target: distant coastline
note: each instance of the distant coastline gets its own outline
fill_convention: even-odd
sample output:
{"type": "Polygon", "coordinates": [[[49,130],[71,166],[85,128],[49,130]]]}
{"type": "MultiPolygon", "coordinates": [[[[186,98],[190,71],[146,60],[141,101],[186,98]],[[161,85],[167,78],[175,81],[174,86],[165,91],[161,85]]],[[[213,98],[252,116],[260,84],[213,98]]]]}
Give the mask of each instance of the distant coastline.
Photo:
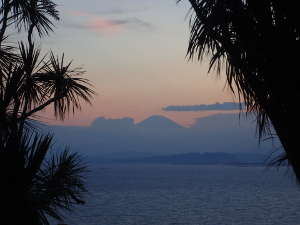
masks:
{"type": "Polygon", "coordinates": [[[142,157],[144,156],[131,158],[132,157],[124,158],[100,158],[93,159],[93,163],[110,163],[133,164],[161,164],[184,165],[222,165],[247,166],[267,166],[269,162],[270,157],[268,155],[252,153],[235,153],[213,152],[206,152],[204,153],[195,153],[175,154],[154,156],[142,157]]]}

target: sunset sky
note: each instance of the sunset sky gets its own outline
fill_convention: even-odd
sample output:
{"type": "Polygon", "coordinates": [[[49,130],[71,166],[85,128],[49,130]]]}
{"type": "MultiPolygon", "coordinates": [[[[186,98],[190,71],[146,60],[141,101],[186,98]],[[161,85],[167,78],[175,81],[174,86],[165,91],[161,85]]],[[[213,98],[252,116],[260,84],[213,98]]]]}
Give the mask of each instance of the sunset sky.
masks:
{"type": "MultiPolygon", "coordinates": [[[[72,124],[87,125],[97,117],[117,118],[126,117],[132,117],[138,122],[154,114],[164,115],[184,125],[192,124],[195,118],[211,114],[218,111],[185,112],[164,112],[162,108],[171,105],[188,105],[211,104],[218,102],[229,102],[236,101],[231,93],[225,86],[224,76],[218,79],[214,72],[207,74],[207,63],[190,62],[185,58],[189,35],[189,17],[186,17],[189,7],[186,1],[176,5],[176,0],[90,0],[84,1],[80,0],[57,1],[61,15],[61,21],[56,24],[55,32],[41,42],[45,49],[52,49],[58,54],[65,52],[68,59],[74,60],[74,65],[81,66],[87,71],[86,76],[93,84],[98,94],[95,98],[92,106],[84,106],[83,110],[63,123],[72,124]]],[[[58,123],[48,117],[49,123],[58,123]]]]}

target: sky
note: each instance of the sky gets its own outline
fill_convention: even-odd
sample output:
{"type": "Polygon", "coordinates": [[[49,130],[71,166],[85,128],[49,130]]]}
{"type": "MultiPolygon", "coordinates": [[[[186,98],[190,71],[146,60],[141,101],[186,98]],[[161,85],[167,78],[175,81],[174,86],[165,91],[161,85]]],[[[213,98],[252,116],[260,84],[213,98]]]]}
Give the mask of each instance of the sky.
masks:
{"type": "MultiPolygon", "coordinates": [[[[97,117],[117,118],[130,117],[138,122],[152,115],[164,115],[185,126],[192,125],[194,119],[223,111],[167,111],[162,109],[169,106],[183,106],[209,104],[237,101],[225,85],[224,74],[218,77],[215,72],[208,73],[207,58],[202,63],[189,61],[186,57],[189,35],[189,19],[187,15],[189,6],[186,0],[176,5],[176,0],[88,0],[84,1],[80,0],[59,1],[57,1],[62,20],[56,24],[55,32],[40,42],[45,50],[51,49],[58,54],[66,53],[66,58],[73,61],[73,65],[83,67],[86,71],[85,77],[91,81],[97,93],[91,106],[84,105],[82,112],[77,112],[75,116],[70,116],[63,124],[82,125],[88,125],[97,117]]],[[[48,122],[54,124],[61,123],[54,120],[47,111],[42,117],[48,122]]]]}

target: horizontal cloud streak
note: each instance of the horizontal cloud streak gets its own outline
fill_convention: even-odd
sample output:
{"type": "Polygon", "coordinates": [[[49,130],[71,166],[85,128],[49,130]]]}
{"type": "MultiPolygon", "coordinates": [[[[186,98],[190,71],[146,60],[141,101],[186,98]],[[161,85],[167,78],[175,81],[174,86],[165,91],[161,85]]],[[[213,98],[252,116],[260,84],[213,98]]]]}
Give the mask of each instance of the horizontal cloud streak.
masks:
{"type": "Polygon", "coordinates": [[[122,30],[122,28],[126,29],[127,28],[136,28],[150,29],[152,28],[151,24],[148,23],[141,20],[137,18],[131,18],[115,20],[105,19],[100,18],[97,18],[90,20],[83,24],[73,23],[71,23],[65,24],[66,27],[78,29],[94,31],[101,32],[114,32],[122,30]]]}
{"type": "Polygon", "coordinates": [[[120,19],[116,20],[112,20],[115,24],[124,25],[134,25],[142,27],[151,28],[152,26],[151,24],[140,19],[135,17],[130,17],[132,18],[120,19]]]}
{"type": "Polygon", "coordinates": [[[116,32],[120,30],[121,26],[121,24],[120,23],[116,23],[115,21],[98,18],[90,21],[85,25],[82,27],[95,31],[107,31],[116,32]]]}
{"type": "Polygon", "coordinates": [[[136,17],[132,17],[119,19],[108,19],[88,12],[80,11],[70,11],[68,12],[71,16],[80,17],[84,17],[86,18],[84,23],[80,24],[76,24],[70,25],[69,23],[69,27],[71,27],[79,29],[86,29],[94,31],[110,31],[108,32],[114,31],[118,31],[122,28],[125,27],[138,28],[142,28],[151,29],[152,25],[151,24],[140,19],[136,17]]]}
{"type": "Polygon", "coordinates": [[[168,106],[163,108],[164,111],[176,111],[180,112],[189,111],[216,111],[216,110],[220,111],[225,110],[223,111],[230,110],[237,110],[244,107],[244,106],[243,102],[242,104],[233,102],[225,102],[223,103],[210,104],[206,105],[205,104],[197,105],[191,105],[173,106],[168,106]]]}

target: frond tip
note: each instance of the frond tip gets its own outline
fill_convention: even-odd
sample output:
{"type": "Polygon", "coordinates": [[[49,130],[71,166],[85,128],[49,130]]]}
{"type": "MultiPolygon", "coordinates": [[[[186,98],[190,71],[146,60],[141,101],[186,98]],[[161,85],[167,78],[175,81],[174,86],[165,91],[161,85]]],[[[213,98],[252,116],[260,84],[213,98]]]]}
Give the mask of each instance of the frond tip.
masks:
{"type": "Polygon", "coordinates": [[[35,75],[35,79],[39,82],[42,88],[44,94],[44,98],[49,100],[43,102],[45,103],[36,109],[33,113],[40,110],[45,107],[53,103],[54,107],[54,112],[55,116],[63,120],[67,114],[71,113],[69,112],[75,113],[76,110],[81,110],[81,105],[83,102],[91,104],[91,100],[96,93],[91,87],[92,87],[91,83],[87,79],[80,77],[86,72],[80,68],[71,69],[72,61],[65,64],[64,53],[61,58],[55,56],[51,51],[49,61],[47,61],[40,72],[35,75]]]}
{"type": "Polygon", "coordinates": [[[79,77],[86,72],[79,68],[71,69],[72,62],[65,63],[63,54],[61,58],[55,57],[53,53],[51,53],[49,70],[46,72],[50,79],[49,79],[51,83],[49,87],[48,92],[53,95],[53,98],[57,99],[54,104],[55,115],[61,119],[64,119],[65,114],[69,113],[70,111],[74,113],[76,109],[81,110],[81,100],[86,103],[91,104],[91,99],[95,93],[90,87],[92,86],[86,78],[79,77]]]}
{"type": "Polygon", "coordinates": [[[85,180],[83,176],[87,169],[80,156],[76,153],[72,153],[67,149],[62,152],[62,153],[54,155],[46,162],[41,170],[37,176],[43,178],[37,182],[35,193],[42,201],[40,207],[45,210],[45,214],[49,215],[59,220],[62,220],[62,217],[58,210],[71,210],[72,206],[76,204],[84,204],[84,193],[88,191],[85,187],[85,180]]]}
{"type": "Polygon", "coordinates": [[[52,21],[55,20],[59,20],[59,13],[57,9],[57,4],[50,0],[31,0],[23,1],[15,0],[17,1],[12,1],[12,5],[11,9],[13,12],[13,16],[12,18],[18,29],[24,28],[32,33],[31,29],[35,28],[39,36],[48,35],[49,31],[53,31],[54,25],[52,21]]]}

